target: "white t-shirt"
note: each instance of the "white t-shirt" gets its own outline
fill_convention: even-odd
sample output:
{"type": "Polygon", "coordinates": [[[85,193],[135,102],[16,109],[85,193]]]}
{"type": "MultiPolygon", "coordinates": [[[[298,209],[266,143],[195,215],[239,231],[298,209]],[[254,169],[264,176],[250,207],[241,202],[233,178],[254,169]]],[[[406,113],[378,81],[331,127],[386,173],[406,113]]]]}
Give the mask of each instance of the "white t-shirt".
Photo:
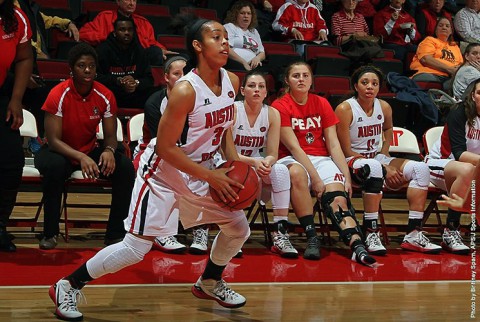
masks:
{"type": "Polygon", "coordinates": [[[248,62],[249,62],[257,55],[261,52],[264,52],[264,48],[261,39],[260,35],[256,29],[250,30],[245,31],[232,23],[224,24],[224,26],[228,34],[229,42],[230,47],[243,59],[248,62]]]}

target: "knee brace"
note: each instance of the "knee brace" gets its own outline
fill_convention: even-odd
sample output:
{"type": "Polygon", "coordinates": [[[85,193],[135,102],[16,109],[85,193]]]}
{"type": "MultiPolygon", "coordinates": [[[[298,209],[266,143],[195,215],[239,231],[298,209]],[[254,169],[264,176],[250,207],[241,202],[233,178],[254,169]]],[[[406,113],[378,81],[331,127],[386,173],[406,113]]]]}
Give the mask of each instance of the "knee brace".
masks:
{"type": "Polygon", "coordinates": [[[423,162],[413,161],[408,161],[405,165],[403,171],[403,175],[405,179],[410,182],[408,186],[414,188],[423,190],[427,190],[430,182],[430,172],[429,168],[427,164],[423,162]]]}
{"type": "Polygon", "coordinates": [[[290,179],[290,174],[288,169],[285,165],[276,163],[272,167],[269,177],[273,192],[279,192],[283,191],[290,190],[291,186],[290,179]]]}
{"type": "Polygon", "coordinates": [[[381,163],[374,159],[370,159],[359,157],[354,157],[348,163],[352,179],[356,184],[360,186],[363,191],[370,193],[379,193],[382,191],[384,180],[386,173],[385,169],[381,163]]]}
{"type": "Polygon", "coordinates": [[[230,260],[236,255],[250,235],[250,230],[248,222],[244,217],[244,219],[228,225],[220,225],[220,231],[215,238],[212,245],[210,256],[211,260],[216,264],[222,266],[227,265],[230,260]]]}
{"type": "Polygon", "coordinates": [[[355,216],[355,211],[346,192],[342,191],[325,192],[321,199],[322,207],[323,209],[331,220],[335,228],[346,245],[349,245],[353,235],[357,234],[363,238],[358,222],[355,216]],[[338,196],[346,197],[348,209],[345,211],[340,207],[338,211],[335,212],[331,206],[334,198],[338,196]],[[341,228],[341,224],[346,217],[351,217],[356,222],[356,226],[352,228],[341,228]]]}
{"type": "Polygon", "coordinates": [[[87,261],[87,269],[91,277],[95,279],[109,273],[114,273],[124,268],[142,261],[144,257],[150,250],[152,246],[152,241],[142,239],[131,234],[126,234],[126,235],[123,241],[105,248],[98,252],[94,257],[87,261]]]}

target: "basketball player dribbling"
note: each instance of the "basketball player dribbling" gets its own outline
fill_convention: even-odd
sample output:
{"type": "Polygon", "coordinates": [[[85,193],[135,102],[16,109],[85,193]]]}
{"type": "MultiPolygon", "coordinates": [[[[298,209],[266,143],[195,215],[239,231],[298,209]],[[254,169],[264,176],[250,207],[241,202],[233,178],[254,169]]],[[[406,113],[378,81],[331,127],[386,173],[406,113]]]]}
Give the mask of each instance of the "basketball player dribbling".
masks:
{"type": "Polygon", "coordinates": [[[214,300],[224,307],[235,308],[245,305],[247,299],[228,287],[221,275],[230,260],[241,248],[251,232],[243,210],[230,212],[222,208],[212,200],[208,192],[209,184],[216,190],[224,201],[228,199],[234,201],[237,197],[233,187],[244,188],[240,184],[227,177],[226,173],[233,168],[215,169],[213,165],[213,157],[221,146],[228,160],[238,160],[238,155],[233,144],[231,129],[234,117],[234,98],[239,86],[238,77],[222,68],[228,58],[229,48],[225,28],[217,22],[203,19],[195,22],[187,29],[186,40],[192,59],[197,67],[178,81],[172,90],[167,107],[160,121],[157,137],[150,142],[141,159],[131,201],[129,215],[125,222],[126,235],[122,242],[106,247],[68,276],[60,280],[50,288],[49,294],[56,306],[56,315],[63,320],[78,321],[84,317],[77,307],[77,298],[85,284],[106,274],[116,272],[141,261],[150,250],[155,237],[168,236],[176,233],[176,228],[166,225],[171,212],[178,212],[184,228],[213,222],[221,228],[213,243],[210,256],[204,272],[192,288],[192,293],[199,298],[214,300]]]}

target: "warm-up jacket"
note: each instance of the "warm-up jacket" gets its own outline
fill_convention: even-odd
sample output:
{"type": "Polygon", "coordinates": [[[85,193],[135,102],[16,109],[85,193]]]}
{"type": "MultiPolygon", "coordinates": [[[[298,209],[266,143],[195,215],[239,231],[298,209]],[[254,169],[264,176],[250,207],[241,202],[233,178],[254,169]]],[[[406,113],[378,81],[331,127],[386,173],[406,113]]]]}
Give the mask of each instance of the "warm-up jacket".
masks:
{"type": "Polygon", "coordinates": [[[318,39],[320,30],[324,30],[328,34],[328,30],[324,20],[320,14],[316,6],[309,2],[302,6],[295,1],[288,2],[281,6],[272,25],[273,29],[280,32],[290,39],[294,38],[291,32],[293,27],[294,28],[301,32],[305,41],[313,41],[318,39]]]}
{"type": "MultiPolygon", "coordinates": [[[[114,29],[114,22],[117,20],[118,12],[114,10],[101,11],[92,21],[87,23],[80,29],[80,40],[88,43],[94,46],[105,40],[114,29]]],[[[138,37],[140,43],[143,48],[148,48],[152,46],[156,46],[166,50],[166,47],[156,41],[153,27],[147,19],[137,14],[132,14],[132,18],[135,24],[138,37]]]]}

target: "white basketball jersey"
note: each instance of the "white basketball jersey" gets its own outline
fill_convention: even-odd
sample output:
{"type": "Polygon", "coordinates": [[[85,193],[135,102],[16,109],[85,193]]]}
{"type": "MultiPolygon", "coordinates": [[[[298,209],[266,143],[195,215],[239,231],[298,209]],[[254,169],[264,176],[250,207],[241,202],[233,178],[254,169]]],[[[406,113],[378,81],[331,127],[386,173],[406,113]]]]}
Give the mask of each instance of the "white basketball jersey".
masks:
{"type": "Polygon", "coordinates": [[[359,104],[356,99],[352,97],[346,101],[351,105],[352,115],[352,122],[349,128],[350,133],[351,147],[353,151],[361,154],[367,158],[373,158],[377,154],[379,145],[382,139],[382,132],[384,120],[384,116],[379,99],[374,100],[373,112],[371,116],[368,116],[359,104]]]}
{"type": "Polygon", "coordinates": [[[260,152],[261,149],[266,146],[267,135],[269,127],[268,106],[264,104],[252,127],[250,125],[243,101],[235,101],[236,113],[236,120],[232,131],[233,133],[234,142],[237,152],[244,156],[255,157],[261,157],[260,152]]]}
{"type": "Polygon", "coordinates": [[[219,96],[215,95],[197,74],[195,70],[193,70],[178,80],[178,82],[187,81],[191,84],[196,94],[194,109],[190,112],[180,142],[180,147],[190,159],[196,162],[201,163],[212,160],[220,145],[224,133],[226,129],[232,126],[234,118],[234,106],[235,92],[226,70],[222,68],[220,71],[221,75],[222,91],[219,96]]]}

